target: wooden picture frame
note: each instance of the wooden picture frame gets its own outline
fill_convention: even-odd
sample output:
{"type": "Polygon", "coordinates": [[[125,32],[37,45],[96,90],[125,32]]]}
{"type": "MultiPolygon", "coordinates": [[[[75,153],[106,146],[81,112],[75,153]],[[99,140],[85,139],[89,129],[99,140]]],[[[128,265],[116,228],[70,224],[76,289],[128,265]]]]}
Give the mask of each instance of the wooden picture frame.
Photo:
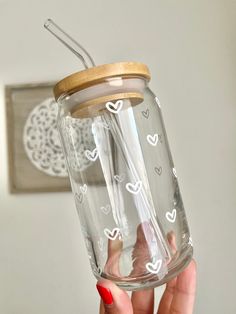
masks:
{"type": "Polygon", "coordinates": [[[9,185],[10,193],[23,193],[46,192],[53,192],[70,191],[71,189],[68,176],[66,177],[51,176],[46,174],[35,167],[27,156],[24,146],[22,136],[26,120],[32,110],[40,103],[46,99],[50,98],[54,98],[53,91],[54,82],[48,82],[46,83],[25,84],[15,85],[9,85],[5,86],[6,113],[7,117],[7,132],[8,154],[9,176],[9,185]]]}

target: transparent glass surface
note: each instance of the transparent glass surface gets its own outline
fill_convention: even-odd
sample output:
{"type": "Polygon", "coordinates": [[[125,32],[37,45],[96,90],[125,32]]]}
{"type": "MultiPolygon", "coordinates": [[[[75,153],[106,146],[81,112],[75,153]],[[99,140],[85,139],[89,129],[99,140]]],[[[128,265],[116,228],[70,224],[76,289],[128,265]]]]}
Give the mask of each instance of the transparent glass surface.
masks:
{"type": "Polygon", "coordinates": [[[126,290],[134,290],[147,288],[163,284],[178,274],[190,262],[192,255],[192,244],[178,183],[177,175],[172,159],[163,122],[159,101],[142,78],[120,78],[111,79],[71,95],[65,95],[59,99],[60,110],[58,120],[58,126],[66,159],[72,187],[91,266],[94,274],[98,278],[103,277],[111,280],[126,290]],[[111,99],[99,105],[99,111],[94,114],[94,108],[88,108],[89,117],[72,117],[71,110],[76,106],[86,101],[111,94],[111,99]],[[138,93],[142,94],[142,99],[137,103],[130,97],[114,100],[114,95],[124,93],[138,93]]]}

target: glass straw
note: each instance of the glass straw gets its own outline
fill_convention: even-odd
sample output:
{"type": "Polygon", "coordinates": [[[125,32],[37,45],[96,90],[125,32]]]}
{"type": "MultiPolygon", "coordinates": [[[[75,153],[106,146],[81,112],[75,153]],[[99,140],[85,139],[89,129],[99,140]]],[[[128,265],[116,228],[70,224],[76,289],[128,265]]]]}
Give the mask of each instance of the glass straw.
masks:
{"type": "Polygon", "coordinates": [[[75,40],[62,29],[51,19],[47,19],[45,23],[44,22],[44,27],[50,32],[60,41],[71,51],[81,60],[85,68],[87,69],[95,66],[95,64],[92,58],[86,50],[75,40]]]}
{"type": "MultiPolygon", "coordinates": [[[[92,58],[86,50],[82,46],[63,30],[53,21],[49,19],[45,21],[44,27],[50,32],[81,60],[85,68],[94,67],[95,64],[92,58]]],[[[162,252],[158,252],[164,257],[170,258],[170,253],[168,248],[163,237],[163,233],[153,216],[154,214],[151,207],[154,206],[152,201],[149,203],[144,187],[141,188],[139,201],[135,201],[136,205],[139,209],[140,215],[143,211],[144,216],[147,217],[150,215],[150,218],[158,236],[159,244],[162,248],[162,252]]],[[[122,132],[114,116],[104,112],[103,119],[112,121],[113,130],[112,128],[111,131],[114,139],[124,155],[124,160],[128,163],[127,165],[136,181],[139,180],[138,172],[132,160],[130,152],[125,140],[123,137],[122,132]],[[128,157],[126,161],[125,155],[128,157]]],[[[96,143],[96,136],[95,141],[96,143]]],[[[166,266],[163,267],[166,268],[166,266]]]]}

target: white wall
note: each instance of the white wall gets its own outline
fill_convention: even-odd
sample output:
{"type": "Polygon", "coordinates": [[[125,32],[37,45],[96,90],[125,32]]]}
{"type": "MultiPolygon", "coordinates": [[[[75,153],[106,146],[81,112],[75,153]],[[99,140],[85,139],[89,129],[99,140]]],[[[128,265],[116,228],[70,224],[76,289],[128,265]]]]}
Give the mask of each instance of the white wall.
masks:
{"type": "Polygon", "coordinates": [[[98,64],[124,60],[134,60],[148,63],[153,77],[151,86],[162,102],[163,113],[174,160],[178,171],[182,193],[194,241],[195,254],[198,264],[198,289],[195,313],[219,314],[236,312],[235,287],[236,273],[235,269],[236,261],[235,241],[236,199],[236,120],[236,78],[236,46],[235,42],[236,28],[236,1],[182,1],[158,0],[140,1],[134,0],[120,1],[101,0],[93,1],[56,0],[38,1],[0,0],[0,199],[0,314],[58,314],[97,313],[98,297],[95,290],[95,280],[91,273],[71,193],[9,195],[7,185],[7,163],[5,113],[3,91],[4,84],[57,80],[68,74],[81,69],[79,62],[41,27],[45,19],[50,16],[87,47],[98,64]]]}

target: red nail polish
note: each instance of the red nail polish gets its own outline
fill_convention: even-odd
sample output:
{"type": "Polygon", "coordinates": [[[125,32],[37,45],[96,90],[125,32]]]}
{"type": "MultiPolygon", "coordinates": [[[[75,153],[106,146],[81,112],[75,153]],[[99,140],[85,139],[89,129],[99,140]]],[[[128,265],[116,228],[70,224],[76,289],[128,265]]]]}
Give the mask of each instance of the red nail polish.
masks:
{"type": "Polygon", "coordinates": [[[104,287],[97,284],[96,286],[99,293],[104,303],[110,305],[114,302],[113,301],[112,295],[110,290],[104,287]]]}

